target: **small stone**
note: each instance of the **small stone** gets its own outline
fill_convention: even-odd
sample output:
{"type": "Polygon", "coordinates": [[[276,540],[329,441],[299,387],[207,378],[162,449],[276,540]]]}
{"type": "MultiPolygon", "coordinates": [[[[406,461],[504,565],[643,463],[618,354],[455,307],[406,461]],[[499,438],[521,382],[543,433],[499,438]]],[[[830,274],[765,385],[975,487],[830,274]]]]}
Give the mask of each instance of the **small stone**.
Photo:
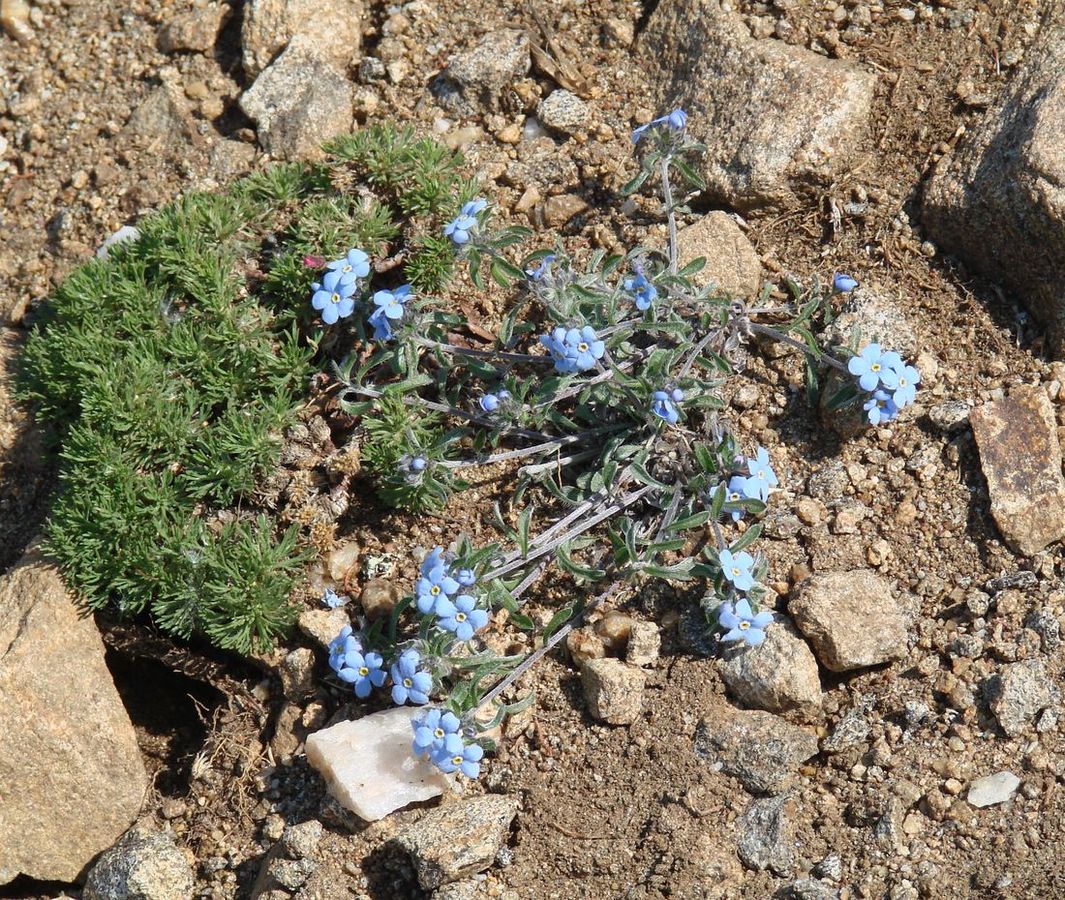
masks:
{"type": "Polygon", "coordinates": [[[549,197],[543,204],[543,215],[545,224],[549,227],[556,228],[564,224],[574,217],[586,212],[589,208],[588,202],[576,194],[561,194],[556,196],[549,197]]]}
{"type": "Polygon", "coordinates": [[[625,647],[630,637],[631,630],[636,621],[631,617],[618,611],[611,611],[596,623],[594,627],[596,633],[603,641],[606,647],[613,650],[619,650],[625,647]]]}
{"type": "Polygon", "coordinates": [[[379,58],[371,56],[366,56],[359,62],[358,74],[359,80],[364,83],[370,83],[384,80],[387,74],[385,65],[379,58]]]}
{"type": "Polygon", "coordinates": [[[484,34],[474,46],[452,57],[443,73],[433,82],[431,89],[438,103],[456,115],[472,115],[481,111],[497,111],[506,88],[527,74],[531,65],[528,35],[522,29],[503,29],[484,34]]]}
{"type": "Polygon", "coordinates": [[[190,107],[182,89],[170,81],[164,83],[150,90],[133,112],[122,131],[124,137],[138,139],[149,148],[178,148],[183,143],[199,146],[204,142],[192,117],[190,107]]]}
{"type": "Polygon", "coordinates": [[[603,32],[607,44],[622,47],[630,47],[635,39],[635,28],[633,23],[627,19],[611,18],[604,23],[603,32]]]}
{"type": "Polygon", "coordinates": [[[322,823],[314,818],[307,821],[286,827],[281,838],[281,844],[283,851],[292,859],[301,859],[312,856],[315,852],[322,836],[323,830],[322,823]]]}
{"type": "Polygon", "coordinates": [[[283,692],[286,698],[292,700],[297,700],[314,691],[314,666],[315,660],[313,651],[305,647],[301,647],[288,653],[284,658],[280,668],[283,692]]]}
{"type": "Polygon", "coordinates": [[[1017,736],[1031,730],[1036,716],[1044,709],[1057,706],[1061,698],[1061,693],[1049,676],[1041,660],[1025,660],[1006,667],[1002,673],[989,680],[987,692],[990,698],[990,707],[1007,736],[1017,736]]]}
{"type": "Polygon", "coordinates": [[[522,129],[520,125],[515,124],[511,124],[506,126],[496,133],[497,139],[504,144],[515,145],[521,142],[522,136],[522,129]]]}
{"type": "Polygon", "coordinates": [[[194,881],[193,874],[185,855],[176,845],[171,832],[155,832],[143,826],[133,826],[114,847],[104,853],[89,872],[82,895],[83,900],[187,900],[194,894],[194,881]]]}
{"type": "Polygon", "coordinates": [[[242,63],[249,83],[260,75],[294,39],[300,36],[316,47],[318,58],[343,71],[360,52],[363,21],[365,10],[362,0],[249,0],[242,8],[242,63]]]}
{"type": "Polygon", "coordinates": [[[319,648],[328,653],[330,644],[340,633],[344,627],[351,627],[350,617],[344,608],[339,607],[335,609],[313,609],[300,612],[298,620],[298,627],[303,634],[317,644],[319,648]]]}
{"type": "Polygon", "coordinates": [[[221,3],[209,3],[184,13],[179,13],[170,17],[159,33],[159,49],[167,54],[185,51],[204,52],[213,48],[223,23],[232,10],[229,6],[221,3]]]}
{"type": "Polygon", "coordinates": [[[971,407],[966,403],[959,401],[949,401],[932,407],[928,413],[929,418],[935,428],[942,433],[949,434],[959,431],[968,424],[971,407]]]}
{"type": "Polygon", "coordinates": [[[31,8],[26,0],[0,0],[0,25],[8,36],[22,45],[28,44],[33,39],[33,31],[30,21],[31,8]]]}
{"type": "Polygon", "coordinates": [[[641,711],[646,675],[641,669],[613,658],[587,660],[581,671],[583,688],[590,715],[597,720],[614,725],[630,725],[636,721],[641,711]]]}
{"type": "Polygon", "coordinates": [[[842,876],[843,871],[842,860],[838,854],[833,853],[824,857],[813,869],[813,874],[819,878],[826,878],[835,881],[839,881],[842,876]]]}
{"type": "Polygon", "coordinates": [[[656,623],[644,621],[634,621],[631,626],[626,649],[626,660],[630,665],[645,666],[653,665],[659,658],[661,642],[660,632],[656,623]]]}
{"type": "Polygon", "coordinates": [[[1009,771],[1003,771],[987,776],[975,780],[971,783],[966,799],[970,805],[981,808],[1005,802],[1013,797],[1021,783],[1020,779],[1009,771]]]}
{"type": "Polygon", "coordinates": [[[728,651],[719,664],[719,671],[730,693],[746,706],[780,714],[793,713],[802,721],[810,721],[820,716],[822,699],[817,663],[812,652],[790,621],[777,614],[773,624],[767,628],[765,642],[759,647],[739,647],[728,651]]]}
{"type": "Polygon", "coordinates": [[[1046,652],[1051,652],[1057,649],[1061,644],[1061,627],[1058,619],[1049,609],[1040,609],[1032,612],[1025,620],[1025,628],[1032,630],[1040,637],[1042,649],[1046,652]]]}
{"type": "Polygon", "coordinates": [[[722,704],[709,716],[699,721],[695,735],[695,751],[698,756],[710,759],[725,773],[739,779],[746,789],[754,793],[777,794],[789,787],[800,764],[818,753],[818,741],[812,733],[773,714],[761,711],[738,711],[722,704]]]}
{"type": "Polygon", "coordinates": [[[732,296],[748,299],[756,297],[762,288],[763,274],[761,260],[753,245],[731,215],[722,211],[712,211],[693,224],[682,229],[678,235],[678,253],[682,266],[699,257],[705,258],[706,264],[700,271],[691,276],[691,281],[698,287],[713,285],[717,291],[732,296]]]}
{"type": "Polygon", "coordinates": [[[326,558],[326,567],[330,577],[339,584],[343,583],[358,563],[361,552],[359,544],[355,541],[348,541],[331,550],[326,558]]]}
{"type": "Polygon", "coordinates": [[[839,894],[835,889],[814,878],[803,878],[792,882],[781,889],[780,896],[789,900],[838,900],[839,894]]]}
{"type": "Polygon", "coordinates": [[[278,886],[289,892],[296,892],[317,869],[317,863],[311,859],[300,859],[296,860],[276,858],[270,860],[266,868],[266,874],[265,885],[270,886],[278,886]]]}
{"type": "Polygon", "coordinates": [[[1057,435],[1054,409],[1043,390],[1035,386],[1017,386],[1011,391],[1008,398],[985,403],[973,410],[970,418],[990,496],[992,515],[1006,543],[1014,550],[1030,557],[1065,536],[1065,479],[1062,475],[1062,455],[1057,435]]]}
{"type": "Polygon", "coordinates": [[[817,502],[809,498],[804,497],[799,499],[796,505],[796,514],[802,523],[809,526],[816,526],[821,522],[822,516],[822,508],[817,502]]]}
{"type": "Polygon", "coordinates": [[[580,667],[589,660],[603,658],[606,654],[606,649],[601,638],[590,629],[578,629],[570,633],[566,639],[567,648],[574,662],[580,667]]]}
{"type": "Polygon", "coordinates": [[[354,721],[345,721],[309,735],[306,741],[306,752],[309,763],[324,776],[330,792],[342,805],[367,821],[375,821],[395,810],[413,803],[432,799],[450,788],[450,780],[426,759],[411,754],[413,710],[405,707],[397,707],[372,714],[354,721]]]}
{"type": "Polygon", "coordinates": [[[588,131],[591,117],[589,105],[572,93],[563,89],[555,89],[539,105],[537,114],[541,122],[548,128],[567,134],[580,134],[588,131]]]}
{"type": "Polygon", "coordinates": [[[790,819],[792,803],[787,795],[777,797],[753,800],[738,821],[737,852],[742,862],[748,867],[756,871],[770,870],[779,875],[786,877],[792,870],[794,863],[794,829],[790,819]]]}
{"type": "Polygon", "coordinates": [[[821,749],[828,754],[834,754],[863,744],[871,731],[866,715],[872,705],[871,701],[863,697],[859,697],[855,703],[840,719],[833,730],[822,742],[821,749]]]}
{"type": "Polygon", "coordinates": [[[858,570],[814,575],[800,583],[794,596],[789,603],[789,611],[824,666],[834,672],[843,672],[876,665],[900,658],[906,654],[907,625],[905,617],[892,595],[891,584],[872,572],[858,570]]]}
{"type": "Polygon", "coordinates": [[[351,87],[344,73],[322,59],[319,46],[302,36],[292,40],[282,54],[264,70],[240,99],[240,107],[257,125],[259,140],[264,150],[277,159],[317,158],[322,155],[321,144],[335,136],[352,131],[354,116],[351,87]]]}
{"type": "Polygon", "coordinates": [[[430,812],[395,838],[395,844],[410,855],[414,863],[419,883],[424,890],[433,890],[445,884],[485,870],[493,864],[500,848],[505,844],[510,826],[520,807],[520,799],[514,796],[491,794],[462,800],[430,812]]]}
{"type": "Polygon", "coordinates": [[[389,579],[377,578],[368,582],[363,589],[360,599],[363,609],[368,618],[372,620],[387,618],[398,603],[401,597],[401,592],[398,586],[389,579]]]}
{"type": "Polygon", "coordinates": [[[737,389],[732,398],[732,405],[739,410],[746,410],[751,409],[759,404],[761,397],[761,393],[757,385],[747,382],[743,382],[737,389]]]}

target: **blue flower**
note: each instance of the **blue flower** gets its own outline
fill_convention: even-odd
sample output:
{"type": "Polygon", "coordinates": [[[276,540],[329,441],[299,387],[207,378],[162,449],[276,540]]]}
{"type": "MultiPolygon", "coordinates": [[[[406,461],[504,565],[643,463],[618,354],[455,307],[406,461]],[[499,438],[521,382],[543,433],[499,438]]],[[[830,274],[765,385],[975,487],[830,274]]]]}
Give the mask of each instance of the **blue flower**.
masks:
{"type": "Polygon", "coordinates": [[[353,285],[358,278],[366,277],[369,273],[370,268],[368,255],[360,249],[353,248],[342,258],[329,263],[326,268],[339,274],[341,283],[353,285]]]}
{"type": "Polygon", "coordinates": [[[358,638],[354,634],[351,626],[346,624],[335,639],[329,644],[329,665],[337,674],[344,668],[346,655],[361,650],[361,645],[358,638]]]}
{"type": "Polygon", "coordinates": [[[851,374],[857,377],[862,390],[872,393],[882,384],[882,378],[884,374],[896,361],[901,365],[901,359],[897,353],[883,351],[878,343],[871,343],[863,349],[859,355],[851,358],[848,362],[848,369],[851,374]]]}
{"type": "MultiPolygon", "coordinates": [[[[745,499],[749,499],[756,495],[755,490],[748,483],[748,479],[739,475],[733,475],[727,485],[726,498],[726,503],[737,503],[745,499]]],[[[741,507],[729,511],[734,522],[738,521],[743,517],[745,510],[741,507]]]]}
{"type": "Polygon", "coordinates": [[[417,670],[421,659],[417,650],[409,649],[402,654],[397,662],[392,665],[390,672],[393,684],[391,694],[394,704],[403,705],[409,702],[419,705],[428,704],[432,683],[432,676],[427,672],[417,670]]]}
{"type": "Polygon", "coordinates": [[[461,724],[457,716],[450,712],[444,712],[436,707],[411,720],[414,737],[412,744],[413,753],[417,756],[427,753],[431,754],[444,747],[445,742],[449,735],[457,734],[461,724]]]}
{"type": "Polygon", "coordinates": [[[899,408],[890,394],[883,390],[878,390],[864,403],[863,408],[867,414],[868,421],[874,426],[894,420],[897,416],[899,408]]]}
{"type": "Polygon", "coordinates": [[[391,339],[393,333],[391,325],[384,308],[377,308],[368,318],[369,324],[373,327],[374,331],[373,336],[375,340],[384,341],[391,339]]]}
{"type": "Polygon", "coordinates": [[[642,270],[637,269],[636,274],[632,277],[625,280],[623,284],[624,289],[634,294],[635,304],[638,310],[644,311],[650,308],[658,294],[657,288],[647,279],[642,270]]]}
{"type": "Polygon", "coordinates": [[[320,311],[323,322],[330,325],[342,318],[350,316],[354,309],[354,302],[352,295],[354,288],[353,283],[343,283],[341,273],[334,271],[330,271],[323,278],[322,282],[313,284],[312,288],[313,292],[311,302],[314,309],[320,311]]]}
{"type": "Polygon", "coordinates": [[[605,352],[605,343],[599,340],[592,326],[585,326],[579,330],[575,328],[566,329],[559,327],[555,328],[550,335],[541,336],[540,341],[549,351],[554,361],[556,371],[567,373],[592,369],[605,352]]]}
{"type": "Polygon", "coordinates": [[[415,588],[417,609],[423,614],[435,612],[439,615],[439,603],[458,591],[460,586],[458,582],[448,574],[447,567],[441,560],[438,565],[427,570],[423,563],[422,576],[417,582],[415,588]]]}
{"type": "Polygon", "coordinates": [[[748,599],[742,598],[735,605],[725,602],[720,608],[718,614],[718,623],[728,631],[720,639],[724,641],[743,641],[752,646],[760,646],[765,638],[765,630],[773,620],[773,614],[767,610],[754,615],[748,599]]]}
{"type": "Polygon", "coordinates": [[[858,287],[858,283],[855,279],[848,275],[840,273],[835,273],[833,280],[833,290],[838,293],[847,293],[852,291],[858,287]]]}
{"type": "Polygon", "coordinates": [[[423,455],[412,455],[406,454],[401,458],[397,464],[397,469],[411,480],[417,480],[418,476],[425,471],[428,465],[428,460],[423,455]]]}
{"type": "Polygon", "coordinates": [[[470,587],[476,583],[476,574],[472,569],[464,568],[455,573],[455,578],[462,587],[470,587]]]}
{"type": "Polygon", "coordinates": [[[411,284],[406,284],[391,290],[381,290],[374,293],[372,302],[382,311],[388,319],[397,320],[403,316],[405,302],[409,299],[411,284]]]}
{"type": "Polygon", "coordinates": [[[652,399],[651,410],[653,414],[664,420],[671,425],[675,425],[679,420],[679,413],[675,405],[671,394],[664,391],[654,391],[652,399]]]}
{"type": "Polygon", "coordinates": [[[475,743],[466,744],[458,734],[451,734],[446,737],[442,745],[432,753],[432,762],[442,771],[449,774],[459,771],[468,778],[477,778],[480,771],[480,762],[484,754],[483,748],[475,743]]]}
{"type": "Polygon", "coordinates": [[[750,492],[746,496],[758,499],[764,503],[768,500],[769,489],[779,484],[778,478],[772,468],[768,452],[765,448],[759,448],[754,458],[748,458],[747,463],[749,475],[747,482],[747,487],[750,492]]]}
{"type": "Polygon", "coordinates": [[[323,604],[331,609],[335,609],[342,606],[348,602],[348,598],[339,595],[331,588],[325,591],[321,599],[323,604]]]}
{"type": "Polygon", "coordinates": [[[888,363],[888,367],[880,376],[881,383],[888,389],[893,391],[892,399],[895,405],[899,408],[907,406],[915,400],[917,386],[921,378],[919,371],[914,367],[905,363],[899,358],[897,362],[886,358],[890,355],[886,353],[884,358],[888,363]]]}
{"type": "Polygon", "coordinates": [[[489,618],[487,611],[476,608],[476,599],[470,595],[459,595],[454,602],[444,597],[436,602],[435,612],[438,617],[437,625],[443,629],[454,633],[459,640],[468,641],[473,638],[474,633],[487,625],[489,618]]]}
{"type": "Polygon", "coordinates": [[[438,568],[446,566],[444,555],[443,547],[436,547],[425,556],[420,568],[420,574],[425,577],[432,571],[438,568]]]}
{"type": "Polygon", "coordinates": [[[493,412],[498,409],[500,402],[500,398],[495,394],[489,393],[480,398],[479,406],[486,412],[493,412]]]}
{"type": "Polygon", "coordinates": [[[666,124],[671,130],[678,131],[685,129],[687,121],[687,115],[685,111],[681,109],[676,109],[669,114],[658,118],[634,130],[632,134],[632,143],[637,144],[646,131],[651,128],[661,124],[666,124]]]}
{"type": "Polygon", "coordinates": [[[748,552],[741,552],[734,555],[729,549],[722,549],[719,554],[722,571],[725,578],[734,585],[737,590],[745,591],[751,588],[754,583],[752,568],[754,564],[754,559],[748,552]]]}
{"type": "Polygon", "coordinates": [[[363,653],[359,651],[353,651],[346,654],[344,658],[344,667],[338,671],[338,676],[346,682],[354,684],[354,691],[356,696],[361,699],[368,697],[371,692],[372,688],[382,686],[386,678],[381,655],[375,652],[363,653]]]}
{"type": "Polygon", "coordinates": [[[464,245],[470,240],[471,233],[475,233],[479,225],[477,218],[465,213],[461,213],[456,218],[446,224],[443,229],[444,235],[450,237],[454,244],[459,246],[464,245]]]}
{"type": "Polygon", "coordinates": [[[475,217],[488,207],[488,201],[482,198],[476,198],[465,203],[461,209],[459,214],[470,217],[475,217]]]}
{"type": "Polygon", "coordinates": [[[552,264],[556,258],[554,254],[549,254],[540,259],[538,266],[534,269],[526,269],[526,275],[532,281],[537,282],[542,280],[550,271],[552,264]]]}

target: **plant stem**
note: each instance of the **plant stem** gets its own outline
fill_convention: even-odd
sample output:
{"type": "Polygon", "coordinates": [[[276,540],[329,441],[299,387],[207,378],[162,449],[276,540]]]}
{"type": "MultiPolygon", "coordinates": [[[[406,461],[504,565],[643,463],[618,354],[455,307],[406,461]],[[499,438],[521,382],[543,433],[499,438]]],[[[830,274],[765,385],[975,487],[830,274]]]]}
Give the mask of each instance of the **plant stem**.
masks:
{"type": "Polygon", "coordinates": [[[751,330],[793,347],[819,361],[823,361],[839,371],[850,374],[847,366],[826,352],[816,352],[806,344],[792,338],[776,329],[758,323],[748,322],[751,330]]]}
{"type": "Polygon", "coordinates": [[[485,350],[461,347],[451,344],[415,336],[414,341],[424,346],[445,351],[453,354],[482,359],[500,359],[521,362],[541,363],[551,363],[551,357],[544,355],[536,355],[510,352],[499,350],[485,350]]]}
{"type": "Polygon", "coordinates": [[[669,177],[669,155],[662,157],[661,164],[661,174],[663,197],[667,216],[669,235],[669,270],[671,275],[676,275],[678,270],[678,244],[676,219],[673,204],[672,192],[669,177]]]}

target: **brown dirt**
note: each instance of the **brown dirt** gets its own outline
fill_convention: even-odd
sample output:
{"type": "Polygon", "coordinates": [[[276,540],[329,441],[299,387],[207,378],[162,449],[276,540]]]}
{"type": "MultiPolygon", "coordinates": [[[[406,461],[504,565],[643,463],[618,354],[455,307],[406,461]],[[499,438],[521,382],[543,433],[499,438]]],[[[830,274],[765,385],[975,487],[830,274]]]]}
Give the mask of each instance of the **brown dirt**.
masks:
{"type": "MultiPolygon", "coordinates": [[[[796,388],[800,374],[793,358],[754,359],[747,374],[761,387],[762,403],[736,420],[743,436],[770,447],[785,490],[773,503],[790,514],[810,473],[839,459],[847,471],[847,495],[873,510],[854,535],[806,525],[791,539],[765,541],[775,581],[786,591],[794,567],[869,565],[872,544],[887,541],[878,570],[910,595],[915,644],[903,663],[826,683],[824,734],[861,698],[871,704],[869,735],[851,750],[810,761],[795,792],[797,876],[832,851],[844,859],[843,886],[849,897],[967,897],[1050,898],[1064,896],[1065,808],[1060,732],[1008,740],[978,705],[953,713],[943,698],[953,679],[977,688],[1005,662],[1037,652],[1021,623],[1033,608],[1063,613],[1061,548],[1023,564],[1003,546],[988,516],[988,499],[970,434],[944,438],[917,411],[892,428],[842,444],[815,426],[796,388]],[[987,625],[986,650],[974,661],[951,654],[950,642],[975,628],[962,603],[968,590],[1022,566],[1039,574],[1035,588],[1001,593],[987,625]],[[978,811],[950,797],[948,783],[1011,768],[1026,782],[1014,803],[978,811]],[[908,812],[902,850],[875,839],[873,826],[892,797],[912,791],[925,797],[908,812]],[[927,724],[908,731],[901,716],[906,701],[924,702],[934,712],[927,724]]],[[[896,2],[870,26],[835,27],[829,4],[738,2],[756,31],[858,62],[880,73],[868,163],[792,213],[749,219],[749,234],[770,271],[825,275],[839,269],[888,286],[938,371],[918,401],[925,407],[951,398],[977,402],[1013,384],[1051,379],[1040,340],[1010,300],[922,244],[915,203],[934,163],[1001,89],[1044,4],[1030,0],[949,0],[910,24],[895,15],[896,2]],[[861,216],[845,214],[834,229],[832,211],[850,201],[868,204],[861,216]]],[[[7,316],[4,348],[17,344],[37,298],[107,235],[138,214],[213,176],[212,152],[221,140],[253,138],[234,106],[241,84],[236,13],[214,53],[167,56],[155,49],[156,27],[186,5],[155,0],[120,3],[41,2],[42,22],[30,47],[0,36],[0,133],[9,142],[0,179],[0,316],[7,316]],[[123,129],[131,111],[170,66],[192,100],[199,139],[152,147],[123,129]]],[[[536,673],[537,711],[486,766],[485,788],[522,794],[510,865],[488,873],[485,896],[524,898],[770,897],[785,881],[742,870],[732,855],[736,819],[750,800],[738,782],[713,772],[692,750],[693,727],[722,689],[712,661],[692,657],[667,628],[662,660],[650,673],[643,717],[630,728],[603,727],[587,718],[575,669],[560,658],[545,661],[536,673]]],[[[248,888],[267,842],[258,830],[272,812],[294,822],[316,811],[321,787],[303,763],[270,766],[261,719],[230,699],[192,737],[207,733],[207,750],[190,763],[188,736],[153,736],[154,723],[138,721],[147,750],[166,770],[152,815],[169,822],[195,854],[204,897],[236,897],[248,888]]],[[[641,23],[641,6],[621,0],[551,3],[549,16],[593,87],[596,122],[589,140],[563,142],[558,153],[574,162],[593,210],[563,227],[572,248],[663,242],[664,230],[652,217],[629,219],[612,193],[631,173],[629,130],[650,116],[637,52],[605,42],[602,23],[611,18],[641,23]]],[[[424,86],[452,53],[489,28],[532,23],[521,2],[442,0],[394,15],[374,4],[365,35],[367,52],[409,64],[406,80],[378,87],[380,115],[430,131],[444,115],[430,101],[424,86]]],[[[22,412],[0,396],[0,566],[10,564],[38,529],[52,465],[22,412]]],[[[332,828],[322,843],[322,883],[336,887],[322,896],[418,897],[407,869],[383,849],[388,837],[420,812],[414,809],[354,835],[332,828]]],[[[486,496],[460,498],[440,521],[384,514],[360,498],[347,527],[365,556],[388,549],[403,561],[396,577],[409,577],[411,548],[445,541],[486,496]]],[[[483,120],[484,134],[464,149],[501,209],[511,208],[526,186],[504,183],[503,169],[519,152],[492,137],[515,117],[483,120]]],[[[625,600],[633,614],[662,621],[686,599],[654,593],[625,600]]],[[[1061,649],[1047,663],[1061,684],[1061,649]]],[[[550,80],[536,76],[532,94],[549,90],[550,80]]]]}

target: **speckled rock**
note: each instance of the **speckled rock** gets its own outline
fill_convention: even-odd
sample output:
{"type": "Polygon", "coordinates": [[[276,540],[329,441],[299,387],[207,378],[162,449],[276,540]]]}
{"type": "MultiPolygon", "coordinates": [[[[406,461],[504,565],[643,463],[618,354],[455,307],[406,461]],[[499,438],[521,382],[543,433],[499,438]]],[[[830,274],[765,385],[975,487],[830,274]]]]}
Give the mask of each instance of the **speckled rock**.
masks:
{"type": "Polygon", "coordinates": [[[1054,410],[1044,390],[1034,386],[1019,386],[1012,389],[1007,398],[982,404],[971,412],[970,418],[990,496],[992,515],[1006,543],[1018,552],[1030,557],[1065,536],[1065,479],[1062,475],[1062,455],[1057,433],[1054,410]]]}
{"type": "Polygon", "coordinates": [[[240,107],[256,124],[260,143],[265,151],[280,159],[310,159],[322,156],[321,145],[335,135],[351,132],[354,121],[352,87],[343,72],[322,59],[318,45],[309,37],[299,36],[291,41],[283,52],[255,81],[240,99],[240,107]]]}
{"type": "Polygon", "coordinates": [[[791,819],[794,804],[786,794],[777,797],[753,800],[738,821],[737,851],[741,861],[749,868],[759,871],[767,869],[781,876],[788,876],[794,865],[794,829],[791,819]]]}
{"type": "Polygon", "coordinates": [[[362,0],[250,0],[244,5],[241,38],[244,70],[249,82],[265,70],[297,35],[307,36],[316,48],[319,56],[342,70],[359,54],[365,6],[362,0]]]}
{"type": "Polygon", "coordinates": [[[217,2],[211,2],[189,11],[170,16],[160,30],[158,43],[161,51],[167,53],[186,51],[202,52],[210,50],[214,45],[223,23],[232,11],[230,6],[217,2]]]}
{"type": "Polygon", "coordinates": [[[1045,709],[1057,707],[1061,699],[1061,692],[1050,678],[1041,660],[1033,659],[1008,665],[1000,674],[989,679],[987,690],[991,709],[1005,732],[1011,736],[1017,736],[1032,730],[1036,716],[1045,709]]]}
{"type": "Polygon", "coordinates": [[[445,70],[432,84],[432,92],[440,105],[457,115],[472,115],[483,110],[493,111],[498,109],[504,90],[527,73],[531,65],[528,35],[523,29],[502,29],[485,34],[471,47],[453,56],[445,70]]]}
{"type": "Polygon", "coordinates": [[[344,608],[329,609],[306,609],[298,615],[298,626],[301,632],[316,643],[319,648],[327,652],[330,644],[340,633],[343,628],[351,625],[350,617],[344,608]]]}
{"type": "Polygon", "coordinates": [[[646,675],[642,670],[615,658],[590,659],[584,663],[581,671],[582,683],[589,712],[596,720],[615,725],[629,725],[636,721],[641,712],[646,675]]]}
{"type": "Polygon", "coordinates": [[[104,660],[104,645],[91,616],[85,618],[67,592],[57,571],[30,553],[0,580],[0,884],[7,884],[21,874],[40,880],[70,882],[80,877],[93,858],[119,838],[137,816],[149,785],[135,733],[104,660]]]}
{"type": "Polygon", "coordinates": [[[556,89],[543,99],[539,105],[537,114],[541,122],[548,128],[567,134],[578,134],[588,132],[591,120],[591,110],[587,103],[569,91],[562,89],[556,89]]]}
{"type": "Polygon", "coordinates": [[[412,731],[411,720],[416,713],[409,707],[395,707],[352,721],[344,721],[309,735],[306,740],[307,761],[324,776],[331,794],[345,807],[367,821],[375,821],[395,810],[412,803],[432,799],[450,789],[450,780],[426,759],[411,754],[412,731]]]}
{"type": "Polygon", "coordinates": [[[656,109],[685,108],[690,132],[709,147],[701,161],[708,196],[742,210],[766,206],[791,206],[798,192],[850,169],[868,128],[876,76],[848,62],[833,60],[777,40],[755,40],[738,14],[723,10],[719,0],[665,0],[657,5],[639,42],[640,61],[648,67],[656,109]]]}
{"type": "Polygon", "coordinates": [[[738,711],[722,703],[697,725],[695,740],[695,753],[706,758],[724,773],[738,778],[748,790],[757,793],[779,794],[790,785],[800,764],[818,753],[818,743],[814,734],[806,729],[792,724],[778,716],[764,711],[738,711]]]}
{"type": "Polygon", "coordinates": [[[813,721],[820,716],[822,699],[817,662],[809,647],[789,620],[777,614],[773,624],[767,629],[765,642],[759,647],[738,647],[728,651],[719,664],[719,671],[730,693],[745,706],[780,714],[790,714],[802,721],[813,721]]]}
{"type": "Polygon", "coordinates": [[[903,657],[907,648],[907,621],[892,594],[891,582],[870,571],[858,570],[813,575],[801,582],[789,603],[789,612],[821,662],[829,671],[842,672],[877,665],[903,657]]]}
{"type": "Polygon", "coordinates": [[[721,292],[747,299],[756,297],[762,286],[763,272],[760,258],[753,245],[733,217],[722,211],[712,211],[695,223],[680,230],[678,235],[679,257],[682,266],[699,257],[706,258],[706,266],[690,278],[696,286],[712,285],[721,292]]]}
{"type": "Polygon", "coordinates": [[[194,877],[185,853],[176,845],[170,832],[156,832],[144,826],[133,826],[116,845],[101,856],[89,873],[82,896],[83,900],[186,900],[193,895],[194,877]]]}
{"type": "Polygon", "coordinates": [[[1045,8],[1042,28],[1002,99],[961,142],[956,152],[944,158],[924,191],[923,220],[930,234],[944,249],[964,259],[970,267],[998,281],[1047,326],[1059,353],[1065,351],[1065,200],[1065,42],[1065,0],[1052,0],[1045,8]]]}
{"type": "Polygon", "coordinates": [[[509,828],[520,807],[520,798],[513,796],[491,794],[461,800],[430,812],[395,838],[396,845],[408,853],[414,862],[419,883],[424,890],[431,890],[486,869],[492,865],[500,848],[505,844],[509,828]]]}

